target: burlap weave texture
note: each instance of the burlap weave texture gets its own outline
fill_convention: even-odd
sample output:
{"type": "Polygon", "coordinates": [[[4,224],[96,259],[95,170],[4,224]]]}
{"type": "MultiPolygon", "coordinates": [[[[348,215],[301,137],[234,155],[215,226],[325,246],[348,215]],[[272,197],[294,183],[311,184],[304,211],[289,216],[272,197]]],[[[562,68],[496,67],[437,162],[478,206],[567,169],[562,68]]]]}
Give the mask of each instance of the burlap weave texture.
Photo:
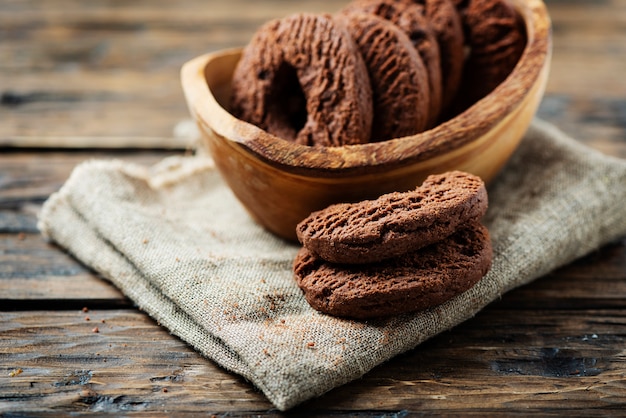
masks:
{"type": "Polygon", "coordinates": [[[77,167],[61,190],[50,197],[40,215],[40,230],[49,238],[119,287],[130,299],[175,334],[216,363],[251,380],[278,409],[287,409],[358,377],[376,365],[469,318],[499,296],[626,234],[626,161],[604,156],[572,140],[550,125],[536,120],[508,165],[489,188],[490,208],[484,221],[491,233],[495,256],[491,271],[474,288],[438,307],[414,314],[366,322],[343,320],[320,314],[309,307],[292,277],[291,264],[298,248],[273,236],[253,222],[222,181],[209,159],[198,157],[172,158],[150,168],[117,161],[89,161],[77,167]]]}

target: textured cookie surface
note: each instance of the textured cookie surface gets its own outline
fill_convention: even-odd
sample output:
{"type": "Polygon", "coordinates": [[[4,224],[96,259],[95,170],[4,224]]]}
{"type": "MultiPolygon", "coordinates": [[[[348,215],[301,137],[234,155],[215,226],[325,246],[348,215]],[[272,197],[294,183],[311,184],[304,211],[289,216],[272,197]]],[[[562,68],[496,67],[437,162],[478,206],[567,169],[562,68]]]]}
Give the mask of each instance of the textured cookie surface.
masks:
{"type": "Polygon", "coordinates": [[[392,193],[384,195],[375,200],[331,205],[325,209],[313,213],[297,225],[296,232],[299,240],[310,252],[329,262],[354,264],[375,262],[398,256],[442,239],[451,234],[462,224],[473,219],[480,219],[487,210],[488,200],[484,182],[478,177],[461,171],[452,171],[442,174],[429,176],[423,183],[413,191],[392,193]]]}
{"type": "Polygon", "coordinates": [[[470,0],[459,4],[470,50],[470,54],[466,63],[461,96],[466,107],[474,103],[492,91],[510,74],[520,58],[526,43],[526,35],[521,18],[512,6],[505,0],[470,0]]]}
{"type": "Polygon", "coordinates": [[[440,114],[442,101],[442,72],[440,58],[440,50],[437,39],[432,27],[425,17],[425,9],[411,0],[355,0],[342,9],[341,14],[367,13],[376,15],[391,22],[400,28],[408,37],[422,59],[428,76],[430,104],[428,127],[434,126],[440,114]]]}
{"type": "Polygon", "coordinates": [[[366,67],[352,38],[327,15],[297,14],[289,17],[268,22],[259,29],[245,48],[233,75],[232,85],[231,110],[235,116],[259,127],[281,138],[304,145],[337,146],[369,142],[372,120],[372,94],[366,67]]]}
{"type": "Polygon", "coordinates": [[[477,222],[472,222],[444,240],[401,257],[374,264],[362,265],[339,265],[326,262],[318,258],[303,247],[294,260],[294,274],[297,282],[309,304],[314,308],[327,314],[344,317],[363,319],[397,314],[425,309],[440,304],[469,289],[485,275],[490,267],[492,259],[492,247],[487,229],[477,222]]]}
{"type": "Polygon", "coordinates": [[[445,112],[451,105],[456,96],[461,83],[465,58],[464,53],[464,47],[465,39],[461,17],[452,0],[414,0],[414,2],[423,5],[425,14],[435,33],[440,50],[440,54],[442,77],[442,107],[445,112]]]}
{"type": "Polygon", "coordinates": [[[337,20],[346,27],[356,43],[367,67],[373,92],[373,114],[372,141],[380,141],[419,133],[427,127],[429,114],[429,80],[422,59],[405,33],[392,23],[373,14],[357,13],[338,15],[337,20]]]}

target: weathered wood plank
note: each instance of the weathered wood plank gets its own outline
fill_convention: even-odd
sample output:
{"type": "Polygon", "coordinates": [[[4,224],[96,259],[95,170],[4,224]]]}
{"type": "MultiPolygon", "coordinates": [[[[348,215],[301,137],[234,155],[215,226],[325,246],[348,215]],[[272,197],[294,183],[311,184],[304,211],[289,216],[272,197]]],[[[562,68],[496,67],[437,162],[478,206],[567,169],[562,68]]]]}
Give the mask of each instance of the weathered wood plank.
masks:
{"type": "MultiPolygon", "coordinates": [[[[451,412],[477,413],[494,412],[502,414],[512,411],[565,413],[580,410],[608,413],[626,407],[625,362],[622,348],[626,340],[626,311],[530,311],[521,315],[517,312],[488,309],[473,319],[368,373],[364,378],[339,388],[298,408],[293,412],[317,415],[340,414],[346,411],[402,411],[406,413],[451,412]]],[[[205,360],[144,315],[133,311],[77,311],[62,312],[5,312],[0,319],[0,411],[72,413],[154,411],[221,413],[232,411],[264,413],[272,408],[261,395],[241,379],[205,360]],[[12,378],[8,375],[19,368],[22,372],[12,378]]]]}
{"type": "Polygon", "coordinates": [[[34,312],[4,313],[0,319],[0,414],[15,411],[22,413],[37,412],[75,413],[98,412],[118,413],[147,410],[165,412],[163,408],[170,411],[219,412],[228,411],[234,406],[241,410],[267,410],[271,407],[264,398],[237,376],[227,373],[202,357],[145,316],[135,311],[94,311],[84,312],[77,310],[73,312],[34,312]],[[9,373],[18,369],[24,371],[16,377],[9,377],[9,373]]]}
{"type": "Polygon", "coordinates": [[[368,383],[359,385],[354,392],[347,386],[330,393],[324,400],[331,398],[333,407],[376,409],[380,402],[393,411],[394,405],[413,411],[431,410],[462,413],[498,411],[506,415],[507,408],[527,413],[545,411],[559,415],[567,411],[583,410],[588,414],[618,410],[624,407],[626,392],[623,351],[613,344],[624,336],[607,335],[624,331],[624,319],[619,312],[588,312],[583,316],[578,313],[537,311],[518,314],[509,311],[487,310],[472,320],[375,370],[367,378],[379,381],[373,388],[368,383]],[[614,313],[618,316],[611,318],[606,316],[614,313]]]}
{"type": "Polygon", "coordinates": [[[607,154],[626,159],[626,90],[622,98],[579,97],[559,94],[546,94],[539,108],[537,116],[551,122],[573,138],[582,142],[589,146],[607,154]]]}
{"type": "Polygon", "coordinates": [[[545,309],[595,309],[626,308],[626,237],[619,241],[605,246],[593,253],[555,271],[527,285],[514,290],[508,293],[499,301],[495,301],[492,305],[501,309],[520,309],[524,310],[545,309]]]}
{"type": "Polygon", "coordinates": [[[0,209],[9,209],[17,212],[22,210],[28,213],[36,213],[36,208],[28,207],[33,203],[40,204],[52,193],[58,190],[67,179],[75,167],[82,162],[93,159],[118,159],[148,166],[174,154],[179,155],[184,151],[166,151],[162,152],[154,151],[130,152],[125,149],[118,152],[88,151],[81,151],[66,153],[57,151],[49,152],[6,152],[0,153],[0,209]]]}
{"type": "Polygon", "coordinates": [[[38,234],[0,234],[0,303],[0,310],[24,309],[33,307],[28,301],[36,301],[40,308],[52,308],[50,302],[55,303],[57,308],[62,309],[84,305],[133,306],[114,286],[100,278],[89,269],[81,264],[57,247],[48,243],[38,234]]]}

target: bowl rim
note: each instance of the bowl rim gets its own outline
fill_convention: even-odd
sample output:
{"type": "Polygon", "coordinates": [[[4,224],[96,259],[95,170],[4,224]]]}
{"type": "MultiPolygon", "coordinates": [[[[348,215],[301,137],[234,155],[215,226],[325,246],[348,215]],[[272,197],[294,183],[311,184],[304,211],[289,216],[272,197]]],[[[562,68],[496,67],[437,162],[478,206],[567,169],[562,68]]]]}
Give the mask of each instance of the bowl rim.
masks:
{"type": "Polygon", "coordinates": [[[543,0],[510,0],[525,21],[527,42],[521,57],[510,75],[489,94],[458,115],[426,131],[413,135],[376,142],[335,147],[308,146],[296,144],[273,135],[250,123],[237,119],[219,103],[207,80],[207,68],[217,60],[227,58],[237,60],[243,48],[235,48],[208,53],[186,62],[181,69],[181,80],[190,111],[201,127],[224,138],[233,146],[241,146],[269,164],[293,173],[349,173],[366,171],[371,173],[391,167],[399,167],[434,158],[466,145],[482,135],[520,105],[549,62],[551,53],[551,22],[543,0]]]}

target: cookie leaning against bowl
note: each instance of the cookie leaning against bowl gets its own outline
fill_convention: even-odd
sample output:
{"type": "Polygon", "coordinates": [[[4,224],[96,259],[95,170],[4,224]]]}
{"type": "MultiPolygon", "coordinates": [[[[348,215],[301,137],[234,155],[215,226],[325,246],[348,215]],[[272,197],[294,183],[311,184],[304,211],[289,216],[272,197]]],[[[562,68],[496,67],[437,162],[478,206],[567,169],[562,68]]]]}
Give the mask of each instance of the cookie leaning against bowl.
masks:
{"type": "Polygon", "coordinates": [[[430,128],[436,125],[441,111],[443,85],[439,46],[436,35],[432,27],[425,17],[423,7],[408,0],[355,0],[350,3],[339,12],[337,16],[361,13],[366,13],[375,15],[389,21],[394,24],[407,35],[416,50],[424,63],[429,86],[429,106],[428,127],[430,128]]]}
{"type": "Polygon", "coordinates": [[[367,69],[356,45],[347,31],[335,23],[331,16],[306,13],[299,13],[268,22],[259,28],[242,52],[242,56],[235,69],[232,81],[231,108],[233,115],[282,139],[308,146],[343,146],[369,142],[372,122],[372,94],[367,69]]]}
{"type": "Polygon", "coordinates": [[[470,53],[465,66],[464,78],[459,95],[456,112],[461,112],[488,94],[507,78],[519,61],[527,42],[523,20],[512,4],[506,0],[471,0],[459,5],[464,25],[468,34],[467,39],[470,53]]]}
{"type": "Polygon", "coordinates": [[[488,230],[478,222],[474,220],[444,240],[403,256],[378,263],[359,265],[344,265],[329,263],[316,257],[303,246],[294,261],[294,276],[308,303],[316,310],[335,316],[363,319],[393,315],[421,310],[438,305],[469,289],[490,270],[493,254],[488,230]]]}
{"type": "Polygon", "coordinates": [[[310,251],[324,260],[336,263],[357,264],[375,262],[395,257],[438,241],[453,233],[459,226],[473,219],[479,219],[485,214],[488,204],[487,192],[484,183],[479,177],[461,171],[453,171],[442,174],[428,176],[422,185],[411,191],[386,194],[375,200],[370,200],[354,203],[339,203],[313,213],[297,225],[296,231],[299,241],[310,251]]]}
{"type": "Polygon", "coordinates": [[[338,14],[335,20],[344,26],[354,39],[368,69],[373,95],[373,117],[371,141],[379,141],[416,134],[426,129],[430,110],[428,77],[422,59],[406,34],[391,22],[375,15],[363,13],[338,14]]]}

